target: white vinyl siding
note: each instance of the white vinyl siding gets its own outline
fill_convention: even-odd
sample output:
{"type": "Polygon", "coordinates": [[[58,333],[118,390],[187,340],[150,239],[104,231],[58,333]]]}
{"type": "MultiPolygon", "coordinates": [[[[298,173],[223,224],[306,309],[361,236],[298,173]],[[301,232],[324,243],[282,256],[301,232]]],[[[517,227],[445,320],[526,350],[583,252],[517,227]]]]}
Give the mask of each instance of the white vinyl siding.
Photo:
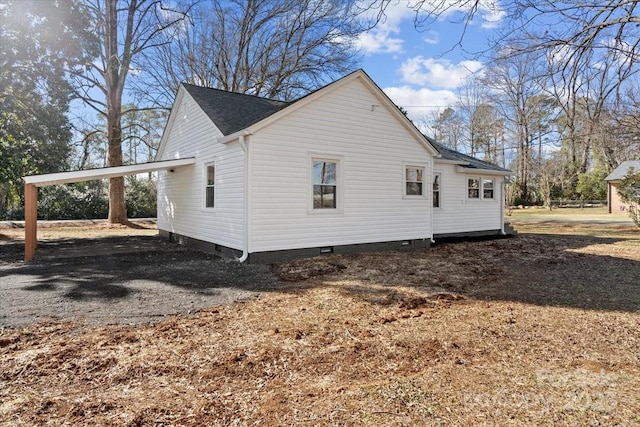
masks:
{"type": "Polygon", "coordinates": [[[436,174],[440,174],[440,208],[433,209],[434,219],[433,224],[434,234],[443,234],[500,230],[502,226],[502,206],[500,202],[502,195],[501,177],[487,177],[483,179],[493,181],[493,199],[480,197],[476,198],[469,198],[469,178],[478,179],[478,196],[482,196],[481,187],[483,180],[482,176],[470,176],[456,171],[456,166],[449,164],[438,164],[434,166],[436,174]]]}
{"type": "Polygon", "coordinates": [[[432,159],[428,152],[358,79],[354,79],[252,135],[252,201],[250,252],[431,238],[431,197],[403,198],[403,161],[417,160],[425,166],[424,176],[430,176],[432,159]],[[309,200],[312,171],[311,159],[316,157],[311,152],[329,160],[339,158],[337,204],[339,213],[331,209],[315,209],[309,212],[309,200]],[[334,211],[320,216],[317,211],[334,211]]]}
{"type": "Polygon", "coordinates": [[[217,141],[222,134],[189,95],[185,92],[181,102],[174,107],[176,119],[168,130],[161,160],[195,156],[197,162],[192,166],[176,168],[174,172],[164,171],[159,172],[158,187],[158,228],[163,230],[241,250],[243,241],[244,179],[243,169],[244,156],[239,143],[222,144],[217,141]],[[215,209],[205,208],[206,165],[213,165],[214,159],[216,184],[215,189],[215,209]]]}

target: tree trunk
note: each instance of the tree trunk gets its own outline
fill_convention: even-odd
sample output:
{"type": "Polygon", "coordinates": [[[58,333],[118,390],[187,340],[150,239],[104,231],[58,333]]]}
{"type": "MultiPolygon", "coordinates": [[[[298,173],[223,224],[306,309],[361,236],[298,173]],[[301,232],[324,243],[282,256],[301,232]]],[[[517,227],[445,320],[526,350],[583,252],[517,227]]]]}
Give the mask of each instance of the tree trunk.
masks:
{"type": "MultiPolygon", "coordinates": [[[[124,177],[110,178],[109,185],[109,205],[108,222],[114,224],[126,224],[127,220],[124,186],[124,177]]],[[[108,167],[119,166],[123,164],[121,139],[122,141],[121,115],[119,111],[114,111],[109,114],[109,123],[107,139],[108,139],[108,167]]]]}
{"type": "MultiPolygon", "coordinates": [[[[121,60],[118,55],[118,43],[117,0],[108,0],[106,14],[106,52],[107,66],[106,70],[107,102],[107,136],[108,152],[107,165],[111,167],[123,165],[122,146],[122,95],[125,75],[120,74],[121,66],[128,67],[128,64],[121,65],[121,60]]],[[[114,224],[127,224],[127,218],[124,191],[124,177],[109,178],[109,205],[108,222],[114,224]]]]}

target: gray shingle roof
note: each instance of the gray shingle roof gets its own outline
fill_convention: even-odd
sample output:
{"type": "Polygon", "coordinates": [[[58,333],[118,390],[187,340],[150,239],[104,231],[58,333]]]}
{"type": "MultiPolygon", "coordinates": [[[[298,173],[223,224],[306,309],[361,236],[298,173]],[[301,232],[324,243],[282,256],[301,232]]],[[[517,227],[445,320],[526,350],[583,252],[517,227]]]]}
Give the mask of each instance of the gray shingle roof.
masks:
{"type": "Polygon", "coordinates": [[[441,155],[443,159],[447,160],[456,161],[463,163],[469,163],[463,166],[466,168],[473,169],[490,170],[504,172],[511,172],[511,171],[488,162],[483,161],[451,149],[439,143],[428,137],[427,138],[429,141],[441,155]]]}
{"type": "Polygon", "coordinates": [[[613,181],[622,180],[633,166],[634,173],[640,172],[640,159],[635,161],[625,161],[622,163],[608,175],[605,179],[605,181],[613,181]]]}
{"type": "Polygon", "coordinates": [[[243,129],[273,114],[289,105],[290,103],[244,94],[209,88],[183,83],[182,85],[223,134],[227,136],[243,129]]]}

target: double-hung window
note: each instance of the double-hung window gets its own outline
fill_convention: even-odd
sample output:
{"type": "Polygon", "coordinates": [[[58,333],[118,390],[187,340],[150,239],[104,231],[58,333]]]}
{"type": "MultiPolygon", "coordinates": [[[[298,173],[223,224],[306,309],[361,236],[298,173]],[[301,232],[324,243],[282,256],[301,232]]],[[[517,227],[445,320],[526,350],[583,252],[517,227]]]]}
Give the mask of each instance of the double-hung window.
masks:
{"type": "Polygon", "coordinates": [[[467,190],[468,198],[471,199],[480,199],[480,179],[478,178],[468,178],[467,190]]]}
{"type": "Polygon", "coordinates": [[[436,172],[433,176],[432,190],[433,194],[433,207],[436,208],[440,208],[441,206],[441,200],[440,196],[441,192],[441,174],[436,172]]]}
{"type": "Polygon", "coordinates": [[[312,163],[313,171],[313,209],[336,209],[338,205],[338,162],[334,160],[313,159],[312,163]]]}
{"type": "Polygon", "coordinates": [[[204,204],[205,208],[214,208],[215,204],[215,164],[207,164],[205,167],[205,175],[204,198],[204,204]]]}
{"type": "Polygon", "coordinates": [[[405,166],[405,196],[423,196],[424,194],[423,188],[424,168],[416,166],[405,166]]]}
{"type": "Polygon", "coordinates": [[[494,181],[490,179],[484,179],[482,180],[483,184],[483,199],[493,199],[494,197],[494,181]]]}

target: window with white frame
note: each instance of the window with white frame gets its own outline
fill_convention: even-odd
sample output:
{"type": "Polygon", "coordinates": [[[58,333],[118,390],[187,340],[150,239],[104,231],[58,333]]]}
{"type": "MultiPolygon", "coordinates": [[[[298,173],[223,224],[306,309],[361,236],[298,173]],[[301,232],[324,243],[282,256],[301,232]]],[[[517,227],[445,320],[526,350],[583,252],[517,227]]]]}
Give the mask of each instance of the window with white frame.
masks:
{"type": "Polygon", "coordinates": [[[205,175],[204,198],[204,206],[207,208],[214,208],[215,204],[215,164],[206,164],[205,167],[205,175]]]}
{"type": "Polygon", "coordinates": [[[313,171],[313,209],[336,209],[338,205],[338,160],[312,159],[313,171]]]}
{"type": "Polygon", "coordinates": [[[440,208],[441,206],[441,200],[440,196],[441,192],[441,174],[439,173],[434,173],[433,178],[432,186],[433,198],[433,207],[436,208],[440,208]]]}
{"type": "Polygon", "coordinates": [[[483,191],[483,199],[494,199],[494,182],[492,179],[488,179],[484,178],[486,179],[482,179],[483,191]]]}
{"type": "Polygon", "coordinates": [[[468,178],[467,189],[467,194],[469,199],[480,199],[480,180],[481,179],[473,177],[475,178],[468,178]]]}
{"type": "Polygon", "coordinates": [[[405,196],[423,196],[423,184],[424,168],[416,166],[405,166],[405,196]]]}
{"type": "Polygon", "coordinates": [[[494,179],[479,177],[467,177],[467,196],[469,199],[484,200],[495,200],[495,181],[494,179]]]}

